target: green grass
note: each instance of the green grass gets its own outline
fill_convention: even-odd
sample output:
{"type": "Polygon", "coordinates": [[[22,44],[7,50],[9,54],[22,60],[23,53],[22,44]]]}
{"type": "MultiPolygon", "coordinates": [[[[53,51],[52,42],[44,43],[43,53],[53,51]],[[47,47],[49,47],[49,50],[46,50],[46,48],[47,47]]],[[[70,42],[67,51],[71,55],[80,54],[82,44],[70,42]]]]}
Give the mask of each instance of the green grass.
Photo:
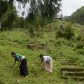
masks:
{"type": "MultiPolygon", "coordinates": [[[[4,31],[0,32],[0,84],[83,84],[83,82],[79,82],[71,79],[66,80],[61,78],[60,71],[61,62],[63,62],[62,58],[66,59],[64,60],[69,60],[71,58],[76,62],[78,66],[83,66],[84,64],[84,55],[80,53],[79,52],[78,50],[74,50],[77,42],[72,41],[67,41],[66,39],[60,38],[56,38],[56,32],[61,22],[56,23],[55,21],[54,23],[50,24],[52,25],[52,29],[50,33],[48,30],[49,25],[45,26],[46,30],[44,32],[43,37],[42,35],[38,37],[31,38],[27,30],[17,29],[16,29],[9,31],[4,31]],[[19,74],[18,62],[12,69],[11,67],[13,64],[14,60],[10,55],[12,51],[16,51],[14,52],[19,53],[26,56],[27,60],[28,60],[29,74],[27,79],[23,77],[22,78],[19,74]],[[51,55],[53,58],[53,73],[49,73],[43,70],[42,69],[40,65],[39,53],[40,55],[41,53],[45,55],[51,55]],[[27,44],[32,42],[35,43],[35,42],[39,43],[46,43],[46,44],[48,47],[48,49],[36,49],[32,50],[27,48],[27,44]]],[[[73,24],[74,31],[76,34],[77,35],[80,31],[80,29],[78,28],[77,27],[79,27],[79,25],[78,26],[76,24],[74,25],[73,24]]],[[[66,22],[63,24],[67,24],[66,22]]]]}

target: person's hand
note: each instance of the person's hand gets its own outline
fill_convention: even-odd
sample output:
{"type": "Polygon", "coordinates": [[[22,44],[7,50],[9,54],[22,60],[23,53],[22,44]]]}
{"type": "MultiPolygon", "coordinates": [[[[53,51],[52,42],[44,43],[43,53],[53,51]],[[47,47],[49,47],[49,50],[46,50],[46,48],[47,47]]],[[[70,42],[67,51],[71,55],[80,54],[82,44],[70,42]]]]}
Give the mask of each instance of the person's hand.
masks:
{"type": "Polygon", "coordinates": [[[12,69],[15,64],[14,62],[14,64],[10,66],[10,69],[11,67],[12,69]]]}

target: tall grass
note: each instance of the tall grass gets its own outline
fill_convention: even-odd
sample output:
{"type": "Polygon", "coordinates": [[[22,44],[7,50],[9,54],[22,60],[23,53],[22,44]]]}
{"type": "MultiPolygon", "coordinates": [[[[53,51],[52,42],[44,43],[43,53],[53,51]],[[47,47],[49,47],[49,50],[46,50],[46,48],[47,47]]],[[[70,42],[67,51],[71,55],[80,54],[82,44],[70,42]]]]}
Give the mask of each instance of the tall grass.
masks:
{"type": "MultiPolygon", "coordinates": [[[[75,45],[77,43],[71,40],[69,41],[63,38],[56,38],[56,36],[55,35],[58,28],[55,27],[59,27],[55,25],[60,25],[60,23],[57,23],[55,22],[51,24],[52,28],[52,30],[51,32],[49,31],[48,30],[49,25],[45,26],[46,30],[45,29],[43,36],[41,37],[40,35],[39,37],[35,36],[34,38],[31,37],[27,31],[28,30],[21,30],[16,29],[11,31],[6,31],[0,32],[0,84],[81,84],[77,81],[75,81],[71,79],[65,80],[61,78],[60,69],[61,63],[65,61],[64,60],[70,61],[70,59],[73,59],[76,63],[77,65],[82,66],[83,66],[84,62],[83,63],[84,59],[83,58],[84,54],[81,54],[78,50],[74,50],[75,47],[76,46],[72,46],[72,42],[75,45]],[[29,74],[27,79],[23,77],[20,76],[19,73],[18,63],[16,63],[16,65],[11,68],[11,67],[13,64],[14,60],[11,56],[10,54],[13,50],[14,51],[17,53],[21,53],[19,54],[25,55],[28,61],[29,74]],[[53,59],[53,73],[49,73],[43,70],[40,65],[40,61],[39,56],[40,54],[49,55],[51,55],[53,59]],[[35,50],[28,49],[27,44],[30,43],[35,43],[35,42],[39,43],[39,42],[47,45],[47,49],[33,49],[35,50]]],[[[74,31],[75,33],[75,29],[74,27],[74,31]]]]}

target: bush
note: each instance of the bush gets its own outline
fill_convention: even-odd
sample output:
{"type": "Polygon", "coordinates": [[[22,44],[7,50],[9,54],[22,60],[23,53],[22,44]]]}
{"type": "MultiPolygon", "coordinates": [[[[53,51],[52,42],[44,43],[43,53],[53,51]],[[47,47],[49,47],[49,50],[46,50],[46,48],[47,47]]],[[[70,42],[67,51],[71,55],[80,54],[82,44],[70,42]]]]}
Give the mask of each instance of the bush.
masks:
{"type": "Polygon", "coordinates": [[[34,31],[34,27],[31,25],[29,28],[29,32],[31,37],[34,37],[35,36],[34,31]]]}
{"type": "Polygon", "coordinates": [[[57,32],[57,37],[64,37],[64,32],[59,29],[57,32]]]}
{"type": "Polygon", "coordinates": [[[66,26],[65,31],[65,35],[64,33],[65,38],[69,40],[70,39],[74,36],[74,33],[72,28],[71,25],[67,25],[69,26],[66,26]]]}
{"type": "Polygon", "coordinates": [[[13,22],[13,25],[11,25],[15,28],[23,28],[28,26],[24,25],[28,23],[25,23],[25,22],[24,18],[20,17],[16,17],[13,22]]]}
{"type": "Polygon", "coordinates": [[[82,49],[78,49],[78,53],[82,54],[83,56],[84,54],[84,50],[82,49]]]}
{"type": "Polygon", "coordinates": [[[68,41],[65,39],[60,39],[56,40],[56,41],[54,45],[56,46],[67,45],[68,45],[68,41]]]}
{"type": "Polygon", "coordinates": [[[77,45],[76,46],[77,49],[82,49],[84,46],[84,41],[79,41],[77,45]]]}
{"type": "Polygon", "coordinates": [[[79,35],[80,36],[76,37],[77,41],[80,41],[81,40],[81,36],[79,35]]]}
{"type": "Polygon", "coordinates": [[[15,19],[15,14],[14,10],[11,9],[7,10],[8,11],[4,14],[6,15],[3,15],[2,19],[3,18],[1,22],[2,22],[2,30],[12,29],[11,28],[13,23],[14,17],[15,19]]]}
{"type": "Polygon", "coordinates": [[[66,25],[66,27],[64,29],[64,31],[60,29],[57,31],[57,37],[63,37],[68,40],[73,39],[71,38],[75,35],[74,34],[71,24],[70,24],[66,25]]]}
{"type": "Polygon", "coordinates": [[[83,28],[80,32],[80,33],[77,38],[78,41],[84,41],[84,30],[83,28]]]}

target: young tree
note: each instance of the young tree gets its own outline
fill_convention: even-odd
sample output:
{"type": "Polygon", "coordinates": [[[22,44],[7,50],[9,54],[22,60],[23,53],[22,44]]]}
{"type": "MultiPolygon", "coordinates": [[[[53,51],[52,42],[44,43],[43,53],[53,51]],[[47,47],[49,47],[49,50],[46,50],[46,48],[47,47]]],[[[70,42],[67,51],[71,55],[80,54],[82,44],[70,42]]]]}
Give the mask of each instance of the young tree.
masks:
{"type": "Polygon", "coordinates": [[[8,2],[6,1],[2,1],[4,0],[0,1],[0,21],[1,19],[3,14],[7,11],[8,7],[8,2]]]}
{"type": "Polygon", "coordinates": [[[12,3],[13,0],[1,0],[0,3],[0,21],[2,24],[2,30],[9,29],[12,27],[13,21],[15,17],[15,11],[13,6],[12,3]]]}
{"type": "MultiPolygon", "coordinates": [[[[59,12],[61,4],[61,2],[60,4],[61,0],[16,0],[22,3],[23,4],[27,3],[28,1],[30,5],[30,9],[29,11],[31,14],[31,12],[35,15],[41,15],[48,18],[52,18],[59,12]]],[[[13,3],[14,0],[9,0],[10,3],[13,3]]]]}

